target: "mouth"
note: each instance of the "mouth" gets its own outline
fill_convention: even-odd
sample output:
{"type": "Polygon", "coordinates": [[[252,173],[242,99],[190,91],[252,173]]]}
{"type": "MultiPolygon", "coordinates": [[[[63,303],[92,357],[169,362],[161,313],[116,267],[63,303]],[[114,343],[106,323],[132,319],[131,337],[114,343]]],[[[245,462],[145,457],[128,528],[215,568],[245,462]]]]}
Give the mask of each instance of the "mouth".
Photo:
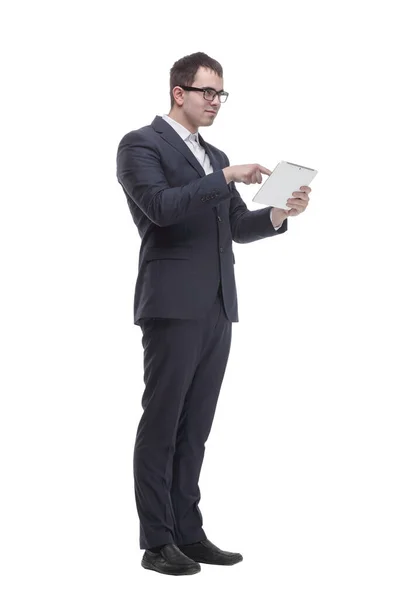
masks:
{"type": "Polygon", "coordinates": [[[216,111],[205,110],[207,111],[204,111],[212,114],[217,114],[216,111]]]}

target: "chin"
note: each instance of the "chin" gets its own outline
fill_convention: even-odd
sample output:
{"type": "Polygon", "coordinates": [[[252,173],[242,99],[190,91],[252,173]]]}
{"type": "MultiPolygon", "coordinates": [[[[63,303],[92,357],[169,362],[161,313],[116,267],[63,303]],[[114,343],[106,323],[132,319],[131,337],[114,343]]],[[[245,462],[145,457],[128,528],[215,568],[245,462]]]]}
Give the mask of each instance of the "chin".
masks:
{"type": "Polygon", "coordinates": [[[208,113],[204,113],[203,117],[202,117],[208,124],[212,124],[217,116],[218,115],[210,116],[209,117],[208,113]]]}

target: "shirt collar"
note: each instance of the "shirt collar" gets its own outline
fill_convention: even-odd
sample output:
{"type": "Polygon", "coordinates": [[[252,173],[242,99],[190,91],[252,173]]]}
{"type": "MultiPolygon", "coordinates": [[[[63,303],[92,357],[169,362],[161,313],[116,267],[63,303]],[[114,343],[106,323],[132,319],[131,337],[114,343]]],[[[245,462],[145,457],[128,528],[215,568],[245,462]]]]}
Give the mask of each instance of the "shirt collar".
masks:
{"type": "Polygon", "coordinates": [[[190,138],[191,139],[195,139],[195,141],[199,143],[198,132],[192,134],[189,130],[166,114],[163,114],[162,117],[165,121],[167,121],[184,141],[186,141],[190,138]]]}

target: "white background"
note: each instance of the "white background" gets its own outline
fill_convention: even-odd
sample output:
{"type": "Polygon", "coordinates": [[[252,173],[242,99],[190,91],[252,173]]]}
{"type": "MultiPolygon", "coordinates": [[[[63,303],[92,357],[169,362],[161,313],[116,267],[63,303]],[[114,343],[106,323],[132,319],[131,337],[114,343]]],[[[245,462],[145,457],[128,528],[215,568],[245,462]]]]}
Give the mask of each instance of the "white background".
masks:
{"type": "MultiPolygon", "coordinates": [[[[244,2],[183,3],[81,2],[9,2],[2,12],[1,38],[3,65],[1,145],[1,431],[1,584],[3,598],[88,599],[251,597],[257,599],[399,599],[400,590],[399,386],[398,381],[399,319],[398,275],[399,159],[398,29],[392,2],[244,2]],[[169,70],[178,58],[201,50],[221,62],[229,98],[211,128],[200,130],[205,139],[226,152],[232,164],[258,162],[271,169],[282,159],[317,168],[307,213],[290,219],[286,235],[234,247],[240,322],[234,324],[230,357],[201,473],[201,509],[208,538],[223,549],[242,552],[245,561],[232,567],[206,566],[194,577],[168,577],[142,569],[138,522],[133,493],[132,454],[144,387],[141,329],[133,324],[132,306],[140,240],[115,173],[117,146],[122,136],[169,111],[169,70]]],[[[237,185],[250,210],[262,208],[251,201],[259,186],[237,185]]]]}

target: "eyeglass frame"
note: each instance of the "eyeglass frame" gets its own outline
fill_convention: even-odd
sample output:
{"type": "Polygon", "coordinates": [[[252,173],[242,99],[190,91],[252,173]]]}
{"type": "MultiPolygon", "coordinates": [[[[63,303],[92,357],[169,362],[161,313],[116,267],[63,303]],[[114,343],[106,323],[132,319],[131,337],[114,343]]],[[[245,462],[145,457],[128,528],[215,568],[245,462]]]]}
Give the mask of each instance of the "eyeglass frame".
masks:
{"type": "Polygon", "coordinates": [[[213,88],[209,87],[198,88],[198,87],[187,86],[179,85],[181,86],[177,86],[187,91],[202,91],[204,99],[208,101],[214,101],[214,100],[217,94],[219,97],[220,102],[223,103],[226,102],[229,96],[229,93],[223,90],[217,91],[213,88]],[[214,96],[211,100],[207,100],[205,97],[205,92],[207,91],[210,90],[214,92],[214,96]],[[223,94],[226,99],[222,102],[221,99],[221,94],[223,94]]]}

